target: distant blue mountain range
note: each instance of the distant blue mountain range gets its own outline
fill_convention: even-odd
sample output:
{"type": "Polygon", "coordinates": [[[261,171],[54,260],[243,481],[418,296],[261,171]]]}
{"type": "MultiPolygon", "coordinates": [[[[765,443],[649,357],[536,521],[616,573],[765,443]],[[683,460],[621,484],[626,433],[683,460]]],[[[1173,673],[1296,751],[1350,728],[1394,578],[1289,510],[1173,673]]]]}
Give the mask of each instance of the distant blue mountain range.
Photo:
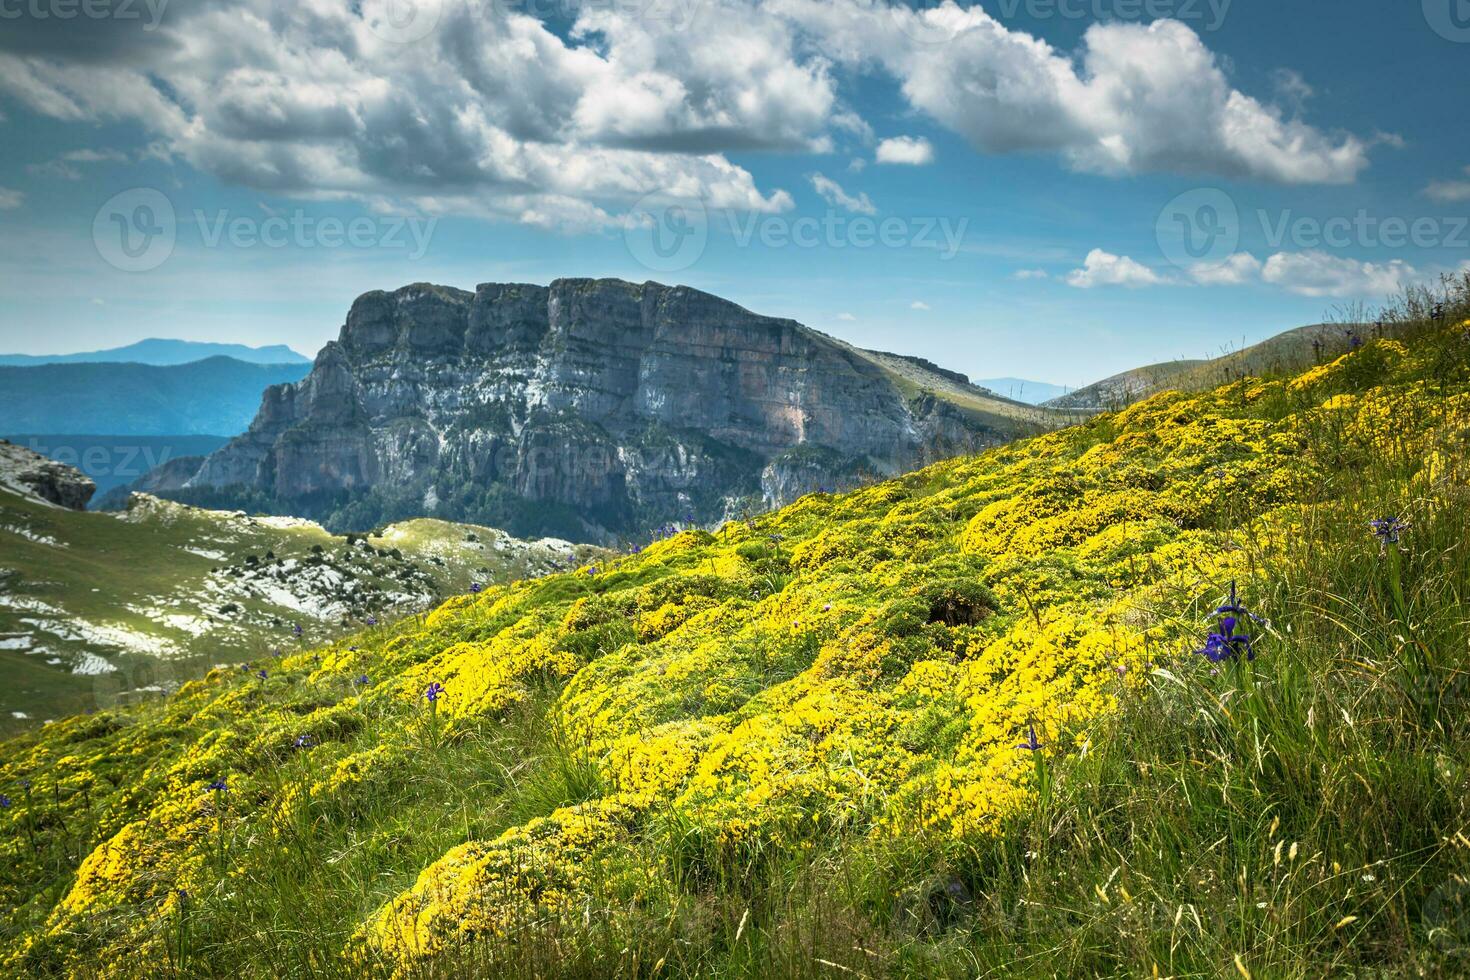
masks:
{"type": "Polygon", "coordinates": [[[214,357],[184,364],[159,366],[135,363],[84,363],[25,366],[0,366],[0,433],[98,433],[113,436],[235,435],[245,430],[261,405],[263,392],[271,385],[299,381],[310,371],[310,364],[253,364],[226,357],[214,357]]]}
{"type": "Polygon", "coordinates": [[[53,364],[98,363],[133,363],[157,366],[179,365],[221,356],[252,364],[310,364],[310,359],[283,345],[252,347],[241,345],[152,338],[122,347],[98,351],[51,355],[0,354],[0,366],[33,366],[53,364]]]}
{"type": "Polygon", "coordinates": [[[1069,393],[1074,389],[1069,387],[1011,377],[986,379],[972,379],[972,383],[991,390],[998,394],[1013,400],[1036,405],[1069,393]]]}

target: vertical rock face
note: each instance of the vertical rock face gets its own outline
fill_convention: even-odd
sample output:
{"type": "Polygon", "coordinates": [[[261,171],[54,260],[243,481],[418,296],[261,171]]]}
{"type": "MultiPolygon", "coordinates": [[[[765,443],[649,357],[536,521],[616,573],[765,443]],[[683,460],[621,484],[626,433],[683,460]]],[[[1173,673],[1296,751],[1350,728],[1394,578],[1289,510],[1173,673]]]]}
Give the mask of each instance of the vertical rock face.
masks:
{"type": "Polygon", "coordinates": [[[55,461],[6,440],[0,440],[0,489],[56,506],[73,510],[84,510],[96,490],[96,484],[75,467],[55,461]]]}
{"type": "Polygon", "coordinates": [[[428,500],[446,517],[494,518],[476,508],[515,506],[520,533],[579,530],[590,539],[632,534],[667,520],[714,520],[754,497],[774,505],[823,486],[836,488],[869,473],[890,473],[1013,438],[1036,424],[975,406],[1007,402],[925,362],[872,355],[788,320],[759,316],[725,300],[688,288],[608,280],[561,279],[548,286],[485,283],[474,292],[423,284],[363,295],[353,304],[337,341],[324,347],[306,380],[269,389],[249,431],[206,459],[181,490],[263,494],[278,507],[328,516],[360,499],[397,500],[387,511],[428,500]],[[557,521],[537,526],[537,508],[557,521]]]}

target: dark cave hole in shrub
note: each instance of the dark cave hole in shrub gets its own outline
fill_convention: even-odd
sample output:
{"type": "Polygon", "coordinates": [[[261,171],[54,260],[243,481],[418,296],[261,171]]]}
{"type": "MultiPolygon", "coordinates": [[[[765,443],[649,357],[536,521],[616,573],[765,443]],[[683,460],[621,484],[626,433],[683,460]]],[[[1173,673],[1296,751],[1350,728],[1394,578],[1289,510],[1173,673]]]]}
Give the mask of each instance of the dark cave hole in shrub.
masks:
{"type": "Polygon", "coordinates": [[[994,596],[987,588],[975,582],[956,582],[933,586],[923,592],[922,597],[928,604],[928,623],[955,627],[979,624],[995,614],[997,606],[994,596]]]}

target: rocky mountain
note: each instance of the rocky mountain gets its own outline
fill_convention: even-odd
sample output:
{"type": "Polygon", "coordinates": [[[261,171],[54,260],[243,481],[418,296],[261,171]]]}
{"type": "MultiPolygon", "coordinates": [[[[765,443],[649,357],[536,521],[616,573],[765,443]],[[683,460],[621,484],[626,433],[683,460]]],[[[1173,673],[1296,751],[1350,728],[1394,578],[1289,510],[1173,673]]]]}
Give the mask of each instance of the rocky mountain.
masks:
{"type": "Polygon", "coordinates": [[[54,461],[33,451],[5,440],[0,440],[0,489],[43,504],[74,510],[84,509],[96,490],[96,484],[75,467],[54,461]]]}
{"type": "Polygon", "coordinates": [[[426,519],[395,523],[363,535],[335,536],[309,520],[204,510],[136,493],[118,513],[80,512],[91,485],[75,471],[0,442],[0,733],[70,713],[153,695],[202,674],[215,664],[240,662],[340,636],[493,583],[535,577],[605,559],[604,551],[553,539],[523,541],[491,528],[426,519]]]}
{"type": "Polygon", "coordinates": [[[0,365],[15,366],[36,366],[48,364],[105,363],[134,363],[158,366],[178,365],[221,356],[248,363],[263,364],[310,364],[310,359],[283,345],[253,347],[239,344],[202,342],[171,339],[150,338],[130,345],[97,351],[50,355],[0,354],[0,365]]]}
{"type": "Polygon", "coordinates": [[[993,394],[920,359],[859,349],[790,320],[762,316],[695,289],[615,280],[561,279],[547,286],[489,283],[472,292],[424,283],[356,299],[337,340],[325,346],[304,381],[269,388],[250,430],[204,460],[197,471],[154,488],[179,499],[306,514],[345,528],[426,512],[494,524],[521,534],[554,533],[586,540],[633,538],[669,520],[700,523],[979,449],[1047,428],[1049,413],[993,394]]]}
{"type": "Polygon", "coordinates": [[[219,356],[182,365],[156,366],[133,363],[80,363],[16,367],[0,366],[0,433],[103,433],[115,436],[237,435],[248,425],[266,387],[305,378],[309,366],[302,364],[261,365],[219,356]]]}

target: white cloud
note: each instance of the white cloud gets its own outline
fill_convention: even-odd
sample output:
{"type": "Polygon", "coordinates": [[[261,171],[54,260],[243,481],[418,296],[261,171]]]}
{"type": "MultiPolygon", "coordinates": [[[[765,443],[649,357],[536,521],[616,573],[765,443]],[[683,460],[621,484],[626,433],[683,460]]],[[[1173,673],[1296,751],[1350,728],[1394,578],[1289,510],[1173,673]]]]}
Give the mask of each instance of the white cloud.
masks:
{"type": "Polygon", "coordinates": [[[1328,134],[1232,87],[1219,60],[1192,29],[1177,21],[1093,24],[1075,54],[1058,51],[1042,39],[1006,28],[977,5],[963,7],[950,0],[921,9],[869,0],[783,0],[782,7],[819,37],[830,55],[860,67],[877,65],[898,79],[908,103],[966,137],[976,148],[993,153],[1039,151],[1059,153],[1078,170],[1108,174],[1177,172],[1260,178],[1285,183],[1348,183],[1366,166],[1368,143],[1354,136],[1328,134]]]}
{"type": "Polygon", "coordinates": [[[1016,280],[1026,281],[1031,280],[1040,280],[1049,278],[1049,273],[1043,269],[1020,269],[1013,273],[1011,277],[1016,280]]]}
{"type": "MultiPolygon", "coordinates": [[[[1424,192],[1432,199],[1441,203],[1459,203],[1470,202],[1470,180],[1449,180],[1445,181],[1432,181],[1424,192]]],[[[1465,174],[1470,178],[1470,167],[1466,167],[1465,174]]]]}
{"type": "Polygon", "coordinates": [[[582,225],[608,224],[648,192],[702,198],[708,206],[771,212],[791,207],[789,194],[759,189],[750,173],[724,157],[729,150],[824,148],[840,109],[826,59],[797,47],[797,36],[778,18],[749,16],[743,0],[712,0],[698,9],[715,30],[593,6],[581,10],[566,37],[506,5],[444,0],[431,34],[414,43],[395,43],[373,33],[386,0],[280,6],[268,0],[219,0],[171,13],[145,47],[88,23],[90,46],[57,29],[28,45],[0,38],[0,92],[47,116],[72,121],[136,120],[161,154],[236,184],[301,197],[349,197],[388,207],[466,206],[469,214],[560,225],[569,208],[582,225]]]}
{"type": "Polygon", "coordinates": [[[1198,284],[1209,286],[1227,286],[1240,285],[1259,280],[1262,272],[1262,263],[1251,254],[1242,252],[1234,254],[1223,262],[1211,265],[1195,265],[1188,270],[1191,279],[1198,284]]]}
{"type": "Polygon", "coordinates": [[[842,208],[850,212],[871,215],[876,213],[876,208],[866,194],[861,192],[855,197],[849,194],[834,181],[820,173],[813,173],[809,179],[814,189],[829,205],[842,208]]]}
{"type": "MultiPolygon", "coordinates": [[[[1193,30],[1175,21],[1093,25],[1073,53],[1001,24],[976,5],[963,7],[950,0],[922,10],[891,0],[717,0],[658,8],[665,17],[615,4],[576,5],[573,23],[555,30],[513,5],[437,0],[433,29],[412,44],[379,37],[390,0],[279,2],[272,0],[213,0],[174,9],[149,32],[128,21],[21,20],[0,35],[0,96],[64,122],[134,122],[143,126],[148,155],[184,163],[229,183],[305,198],[352,198],[390,209],[455,207],[473,215],[571,227],[616,227],[636,200],[649,193],[703,198],[710,207],[776,212],[793,206],[784,190],[762,187],[727,155],[747,151],[835,152],[873,143],[871,127],[841,97],[838,80],[865,74],[893,79],[910,107],[954,130],[983,152],[1055,152],[1079,170],[1109,174],[1172,171],[1263,178],[1287,183],[1352,181],[1367,164],[1368,140],[1326,132],[1232,87],[1220,61],[1193,30]]],[[[923,138],[897,137],[879,143],[873,156],[884,163],[927,163],[934,151],[923,138]]],[[[1285,102],[1304,102],[1308,83],[1294,75],[1278,88],[1285,102]]],[[[847,198],[860,212],[872,206],[862,195],[847,198]]]]}
{"type": "Polygon", "coordinates": [[[17,190],[0,187],[0,210],[11,210],[18,209],[23,204],[24,198],[24,194],[17,190]]]}
{"type": "Polygon", "coordinates": [[[1263,280],[1299,295],[1314,297],[1382,297],[1396,292],[1420,279],[1418,271],[1399,259],[1384,263],[1374,263],[1334,256],[1318,251],[1296,253],[1279,253],[1268,258],[1262,270],[1263,280]]]}
{"type": "Polygon", "coordinates": [[[910,309],[918,311],[928,311],[932,309],[928,304],[920,300],[915,300],[910,305],[910,309]]]}
{"type": "Polygon", "coordinates": [[[926,138],[901,136],[882,140],[876,148],[875,161],[881,164],[926,165],[934,161],[934,151],[932,145],[926,138]]]}
{"type": "Polygon", "coordinates": [[[1072,271],[1066,277],[1067,284],[1075,288],[1087,289],[1102,286],[1114,285],[1129,288],[1138,288],[1168,284],[1169,280],[1129,257],[1115,255],[1100,249],[1094,249],[1087,255],[1083,267],[1072,271]]]}
{"type": "Polygon", "coordinates": [[[836,320],[847,322],[852,322],[857,319],[851,312],[842,312],[837,315],[836,320]]]}

